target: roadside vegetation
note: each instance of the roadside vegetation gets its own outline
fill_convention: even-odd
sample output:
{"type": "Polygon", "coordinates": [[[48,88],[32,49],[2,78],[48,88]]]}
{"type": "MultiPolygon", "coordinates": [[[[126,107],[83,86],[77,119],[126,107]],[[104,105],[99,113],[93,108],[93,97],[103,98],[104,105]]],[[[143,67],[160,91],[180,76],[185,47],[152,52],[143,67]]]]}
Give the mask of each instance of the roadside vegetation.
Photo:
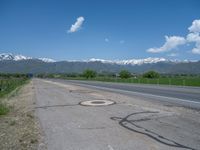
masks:
{"type": "Polygon", "coordinates": [[[32,80],[29,83],[29,75],[13,74],[0,74],[0,85],[1,89],[0,94],[1,95],[0,100],[0,150],[12,150],[10,149],[19,150],[34,150],[39,149],[40,142],[41,144],[41,149],[46,149],[44,144],[41,137],[40,130],[37,118],[35,116],[35,107],[34,88],[32,80]]]}
{"type": "Polygon", "coordinates": [[[1,102],[0,103],[0,115],[4,115],[8,113],[9,111],[9,110],[6,104],[5,104],[1,102]]]}
{"type": "Polygon", "coordinates": [[[49,74],[38,74],[37,77],[44,78],[59,78],[71,80],[90,80],[97,81],[114,82],[127,83],[146,84],[166,85],[189,86],[200,86],[200,75],[198,74],[161,74],[157,72],[152,70],[141,74],[132,73],[126,70],[123,70],[118,73],[114,73],[106,72],[97,73],[94,71],[89,69],[86,70],[82,72],[84,73],[77,73],[49,74]]]}
{"type": "Polygon", "coordinates": [[[97,74],[96,73],[95,71],[88,69],[84,71],[83,74],[83,75],[86,79],[95,78],[97,74]]]}
{"type": "Polygon", "coordinates": [[[126,70],[122,70],[121,72],[120,70],[119,77],[122,79],[127,79],[131,77],[131,73],[130,72],[126,70]]]}
{"type": "Polygon", "coordinates": [[[9,112],[9,109],[6,103],[7,102],[2,100],[4,100],[3,98],[8,95],[18,87],[26,83],[28,79],[28,75],[22,74],[0,74],[0,115],[4,115],[9,112]]]}

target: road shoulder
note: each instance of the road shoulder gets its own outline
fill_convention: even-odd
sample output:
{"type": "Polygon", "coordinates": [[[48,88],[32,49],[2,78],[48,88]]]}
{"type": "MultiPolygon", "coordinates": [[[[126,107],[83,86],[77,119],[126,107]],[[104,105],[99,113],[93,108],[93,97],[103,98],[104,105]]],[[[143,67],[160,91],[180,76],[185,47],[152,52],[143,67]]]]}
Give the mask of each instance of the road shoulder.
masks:
{"type": "Polygon", "coordinates": [[[40,144],[41,142],[41,135],[39,127],[38,119],[35,116],[35,106],[34,89],[32,81],[29,81],[31,82],[27,84],[22,87],[10,96],[7,98],[3,100],[6,101],[8,106],[10,110],[8,114],[3,116],[0,116],[0,149],[3,150],[12,149],[19,150],[23,150],[27,149],[32,150],[38,149],[39,142],[40,144]]]}

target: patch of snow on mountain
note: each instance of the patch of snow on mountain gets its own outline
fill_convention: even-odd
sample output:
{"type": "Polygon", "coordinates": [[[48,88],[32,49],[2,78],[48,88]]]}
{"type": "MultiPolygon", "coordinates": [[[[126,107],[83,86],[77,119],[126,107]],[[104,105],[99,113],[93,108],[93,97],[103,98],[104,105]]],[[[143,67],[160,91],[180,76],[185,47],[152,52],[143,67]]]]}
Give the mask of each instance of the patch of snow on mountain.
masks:
{"type": "Polygon", "coordinates": [[[96,61],[104,63],[115,63],[115,61],[108,60],[100,59],[91,58],[90,60],[89,58],[89,62],[96,62],[96,61]]]}
{"type": "Polygon", "coordinates": [[[5,53],[1,53],[3,54],[0,54],[0,60],[13,60],[14,58],[12,54],[8,53],[9,54],[5,53]]]}
{"type": "Polygon", "coordinates": [[[24,60],[33,59],[31,57],[27,57],[22,55],[15,55],[13,60],[17,61],[24,60]]]}
{"type": "Polygon", "coordinates": [[[50,63],[55,62],[57,62],[55,60],[48,58],[38,58],[38,59],[43,61],[44,62],[50,63]]]}

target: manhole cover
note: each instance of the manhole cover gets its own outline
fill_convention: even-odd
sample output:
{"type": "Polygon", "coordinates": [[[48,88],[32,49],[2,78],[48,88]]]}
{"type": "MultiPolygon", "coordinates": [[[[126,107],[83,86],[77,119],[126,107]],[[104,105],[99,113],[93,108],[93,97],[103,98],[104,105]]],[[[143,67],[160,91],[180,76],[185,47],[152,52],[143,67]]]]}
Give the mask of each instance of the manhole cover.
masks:
{"type": "Polygon", "coordinates": [[[88,100],[90,101],[86,101],[80,102],[80,105],[87,106],[105,106],[115,104],[115,102],[108,100],[88,100]]]}
{"type": "Polygon", "coordinates": [[[90,103],[97,104],[104,104],[106,102],[104,101],[94,101],[90,103]]]}

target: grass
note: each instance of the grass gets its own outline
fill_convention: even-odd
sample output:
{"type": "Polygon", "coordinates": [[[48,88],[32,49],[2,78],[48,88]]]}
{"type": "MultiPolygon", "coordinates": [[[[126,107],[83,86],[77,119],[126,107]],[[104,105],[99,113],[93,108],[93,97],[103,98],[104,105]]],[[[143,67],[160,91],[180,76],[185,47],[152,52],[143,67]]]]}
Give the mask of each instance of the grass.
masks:
{"type": "Polygon", "coordinates": [[[25,78],[10,78],[6,79],[0,79],[0,98],[1,98],[8,94],[14,90],[19,86],[24,84],[25,82],[26,84],[27,79],[25,78]]]}
{"type": "Polygon", "coordinates": [[[8,113],[9,111],[9,109],[5,104],[1,103],[0,104],[0,115],[4,115],[8,113]]]}
{"type": "MultiPolygon", "coordinates": [[[[27,82],[27,78],[1,78],[0,81],[0,99],[1,98],[5,97],[7,95],[13,91],[18,87],[26,83],[27,82]]],[[[0,100],[0,115],[4,115],[8,113],[9,112],[9,108],[8,107],[5,103],[5,102],[3,103],[1,99],[0,100]]]]}
{"type": "Polygon", "coordinates": [[[15,120],[11,120],[9,124],[10,126],[14,126],[16,123],[16,121],[15,120]]]}
{"type": "Polygon", "coordinates": [[[150,84],[165,85],[169,85],[186,86],[200,86],[200,77],[163,77],[152,79],[140,77],[136,78],[131,77],[133,78],[124,79],[113,77],[98,77],[90,79],[88,79],[81,77],[68,77],[64,79],[81,80],[88,80],[97,81],[110,82],[127,83],[145,84],[150,84]]]}

